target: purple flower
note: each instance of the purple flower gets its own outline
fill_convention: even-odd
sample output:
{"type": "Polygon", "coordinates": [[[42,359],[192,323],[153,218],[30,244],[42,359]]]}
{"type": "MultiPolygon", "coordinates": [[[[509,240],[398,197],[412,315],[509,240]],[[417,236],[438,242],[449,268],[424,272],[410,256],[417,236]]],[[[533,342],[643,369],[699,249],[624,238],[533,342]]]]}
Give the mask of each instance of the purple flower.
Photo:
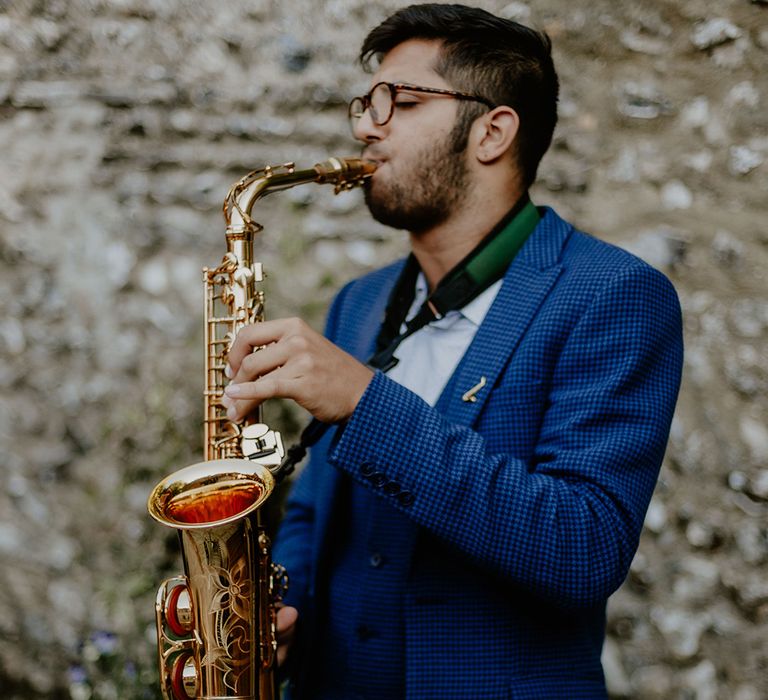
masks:
{"type": "Polygon", "coordinates": [[[92,634],[90,640],[100,655],[110,655],[114,654],[117,648],[118,640],[117,636],[113,633],[106,631],[97,631],[92,634]]]}

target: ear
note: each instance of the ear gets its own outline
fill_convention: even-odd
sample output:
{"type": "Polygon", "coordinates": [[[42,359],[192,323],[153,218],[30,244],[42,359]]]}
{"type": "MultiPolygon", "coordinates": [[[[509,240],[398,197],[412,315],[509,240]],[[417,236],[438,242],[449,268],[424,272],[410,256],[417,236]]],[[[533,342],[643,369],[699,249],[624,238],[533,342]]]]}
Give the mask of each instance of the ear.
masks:
{"type": "Polygon", "coordinates": [[[503,105],[492,110],[478,119],[473,126],[473,141],[475,145],[475,156],[480,163],[490,164],[498,160],[511,150],[519,129],[520,120],[516,111],[510,107],[503,105]]]}

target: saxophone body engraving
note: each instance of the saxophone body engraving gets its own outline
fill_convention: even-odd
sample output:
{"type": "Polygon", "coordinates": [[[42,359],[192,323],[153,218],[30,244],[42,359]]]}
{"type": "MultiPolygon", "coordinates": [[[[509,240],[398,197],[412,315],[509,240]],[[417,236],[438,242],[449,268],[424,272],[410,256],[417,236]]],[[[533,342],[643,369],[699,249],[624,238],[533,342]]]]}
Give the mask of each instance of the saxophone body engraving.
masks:
{"type": "Polygon", "coordinates": [[[232,186],[224,202],[227,250],[219,266],[202,270],[205,290],[205,376],[204,461],[174,472],[156,485],[149,498],[148,509],[153,518],[179,532],[184,573],[161,583],[155,604],[161,691],[165,700],[203,699],[274,700],[279,696],[276,684],[276,606],[287,587],[286,570],[272,562],[262,507],[274,491],[284,453],[281,435],[262,422],[261,410],[243,424],[229,421],[221,401],[227,380],[224,373],[229,349],[241,327],[264,320],[264,295],[259,285],[264,277],[261,264],[253,260],[253,240],[262,227],[251,218],[251,208],[261,196],[304,183],[332,184],[337,192],[359,185],[375,171],[375,164],[355,158],[332,158],[309,169],[298,171],[292,163],[253,171],[232,186]]]}

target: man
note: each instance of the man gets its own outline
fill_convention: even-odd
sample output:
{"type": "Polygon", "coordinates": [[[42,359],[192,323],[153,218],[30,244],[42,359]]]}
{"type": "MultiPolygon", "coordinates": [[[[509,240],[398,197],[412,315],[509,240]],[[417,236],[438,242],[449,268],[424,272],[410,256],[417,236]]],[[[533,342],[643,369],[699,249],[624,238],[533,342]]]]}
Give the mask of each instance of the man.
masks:
{"type": "Polygon", "coordinates": [[[293,578],[286,606],[280,611],[281,659],[288,651],[294,696],[304,698],[598,698],[607,696],[600,661],[607,597],[622,583],[633,557],[665,447],[680,379],[682,349],[679,304],[669,281],[640,260],[574,229],[549,209],[535,209],[526,196],[539,162],[550,143],[556,119],[557,84],[548,38],[522,26],[464,6],[433,4],[401,9],[369,34],[360,53],[363,62],[379,57],[370,93],[350,105],[355,136],[364,143],[363,156],[378,163],[365,197],[377,220],[409,231],[413,256],[348,284],[334,300],[324,338],[296,319],[267,322],[241,331],[230,354],[229,416],[238,420],[268,397],[291,397],[332,428],[317,444],[290,497],[274,554],[293,578]]]}

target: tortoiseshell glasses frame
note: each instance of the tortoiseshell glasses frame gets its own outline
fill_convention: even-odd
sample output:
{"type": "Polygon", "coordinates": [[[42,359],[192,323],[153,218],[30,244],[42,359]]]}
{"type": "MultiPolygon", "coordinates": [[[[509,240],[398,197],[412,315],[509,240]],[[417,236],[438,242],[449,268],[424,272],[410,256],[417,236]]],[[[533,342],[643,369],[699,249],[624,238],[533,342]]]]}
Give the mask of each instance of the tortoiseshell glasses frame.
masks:
{"type": "Polygon", "coordinates": [[[374,85],[367,94],[353,98],[349,103],[348,115],[352,129],[367,109],[374,124],[382,126],[390,121],[395,111],[396,103],[396,97],[399,92],[408,92],[432,95],[438,95],[450,97],[461,100],[476,101],[486,105],[489,109],[493,109],[497,106],[488,99],[478,95],[440,88],[417,86],[405,83],[392,83],[383,81],[374,85]]]}

